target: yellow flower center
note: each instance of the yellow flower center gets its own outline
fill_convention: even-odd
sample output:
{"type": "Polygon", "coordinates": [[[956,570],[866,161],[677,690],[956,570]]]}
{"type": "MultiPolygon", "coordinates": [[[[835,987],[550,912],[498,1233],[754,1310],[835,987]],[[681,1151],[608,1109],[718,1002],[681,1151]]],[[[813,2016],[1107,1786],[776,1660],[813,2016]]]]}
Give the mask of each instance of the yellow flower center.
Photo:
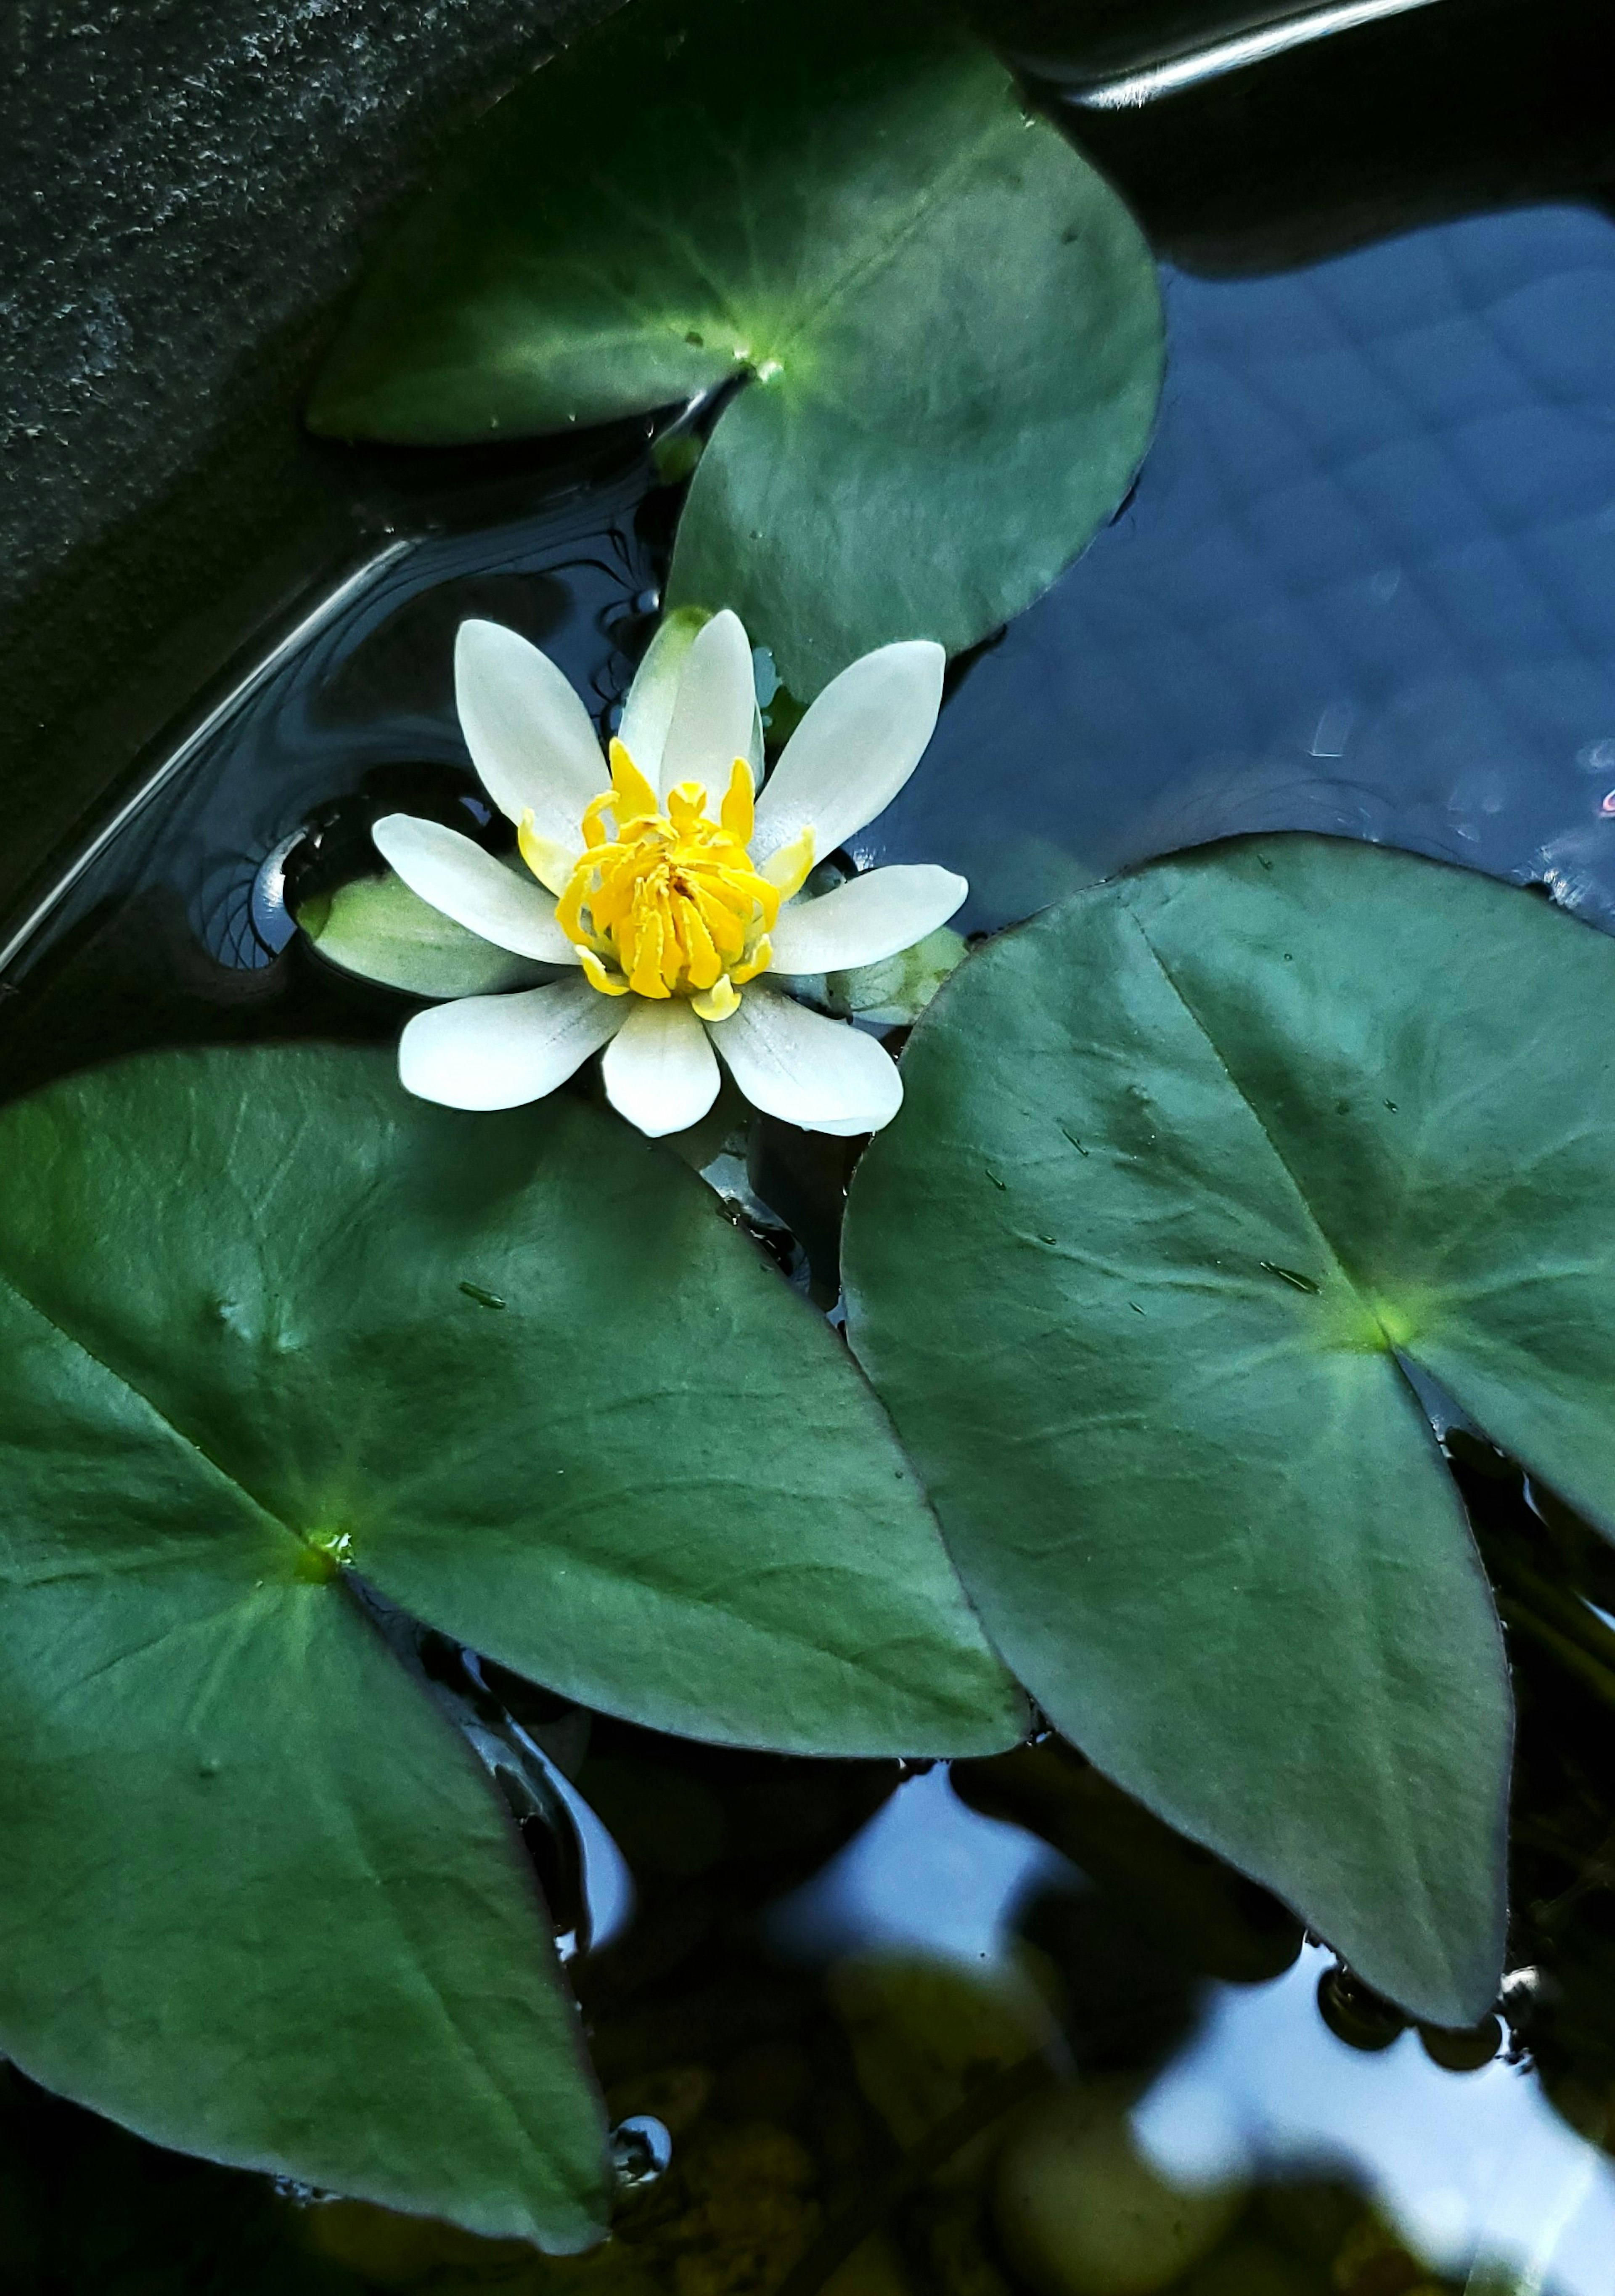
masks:
{"type": "Polygon", "coordinates": [[[558,891],[557,922],[579,950],[586,976],[602,994],[688,998],[702,1020],[721,1021],[739,1006],[739,988],[767,968],[772,955],[768,937],[782,902],[799,889],[813,862],[810,832],[758,866],[748,852],[753,828],[753,779],[746,760],[736,758],[717,821],[708,816],[705,787],[682,783],[661,802],[619,740],[611,744],[611,787],[591,801],[582,821],[585,851],[571,864],[533,833],[530,817],[521,825],[521,850],[535,875],[558,891]]]}

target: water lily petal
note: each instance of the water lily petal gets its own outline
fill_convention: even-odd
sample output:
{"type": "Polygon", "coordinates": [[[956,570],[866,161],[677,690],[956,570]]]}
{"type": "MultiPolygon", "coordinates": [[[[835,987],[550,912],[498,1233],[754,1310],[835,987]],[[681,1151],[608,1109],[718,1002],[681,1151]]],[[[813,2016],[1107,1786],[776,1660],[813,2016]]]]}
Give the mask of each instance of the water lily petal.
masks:
{"type": "Polygon", "coordinates": [[[399,1074],[405,1087],[420,1097],[463,1110],[489,1111],[522,1105],[549,1095],[616,1033],[624,1018],[623,1000],[602,996],[580,979],[506,995],[466,998],[419,1013],[406,1024],[399,1042],[399,1074]]]}
{"type": "Polygon", "coordinates": [[[469,839],[440,823],[396,813],[376,821],[371,834],[377,848],[408,889],[442,914],[497,947],[545,963],[577,964],[579,953],[555,922],[555,899],[525,874],[519,874],[469,839]]]}
{"type": "Polygon", "coordinates": [[[814,830],[816,855],[822,860],[885,809],[908,779],[931,737],[940,706],[945,652],[932,641],[905,641],[878,649],[849,665],[816,698],[758,797],[753,856],[762,861],[807,827],[814,830]]]}
{"type": "Polygon", "coordinates": [[[651,1137],[684,1131],[704,1116],[717,1096],[720,1080],[718,1066],[703,1028],[684,997],[654,1002],[635,998],[625,1022],[608,1048],[602,1070],[607,1097],[620,1114],[651,1137]]]}
{"type": "Polygon", "coordinates": [[[704,607],[688,606],[670,613],[660,623],[635,676],[625,701],[618,735],[642,772],[659,791],[661,762],[686,660],[695,636],[712,618],[704,607]]]}
{"type": "Polygon", "coordinates": [[[792,974],[839,972],[875,964],[914,945],[952,916],[968,895],[968,881],[945,868],[930,865],[889,866],[855,877],[819,898],[796,900],[783,908],[771,935],[775,965],[792,974]]]}
{"type": "Polygon", "coordinates": [[[757,705],[754,670],[750,643],[742,622],[732,611],[719,611],[697,633],[685,656],[677,694],[660,761],[658,786],[664,796],[681,781],[693,780],[716,795],[726,787],[735,757],[750,757],[757,705]]]}
{"type": "Polygon", "coordinates": [[[813,1013],[787,996],[754,984],[746,989],[738,1011],[711,1029],[713,1038],[742,1094],[755,1107],[802,1128],[844,1136],[879,1129],[892,1119],[902,1102],[902,1086],[897,1066],[875,1039],[847,1024],[813,1013]]]}
{"type": "Polygon", "coordinates": [[[595,731],[582,701],[554,662],[515,632],[497,624],[471,619],[460,626],[455,644],[455,693],[460,723],[473,764],[496,806],[516,824],[530,808],[538,836],[565,844],[573,854],[582,849],[580,824],[584,808],[606,785],[609,778],[595,731]]]}

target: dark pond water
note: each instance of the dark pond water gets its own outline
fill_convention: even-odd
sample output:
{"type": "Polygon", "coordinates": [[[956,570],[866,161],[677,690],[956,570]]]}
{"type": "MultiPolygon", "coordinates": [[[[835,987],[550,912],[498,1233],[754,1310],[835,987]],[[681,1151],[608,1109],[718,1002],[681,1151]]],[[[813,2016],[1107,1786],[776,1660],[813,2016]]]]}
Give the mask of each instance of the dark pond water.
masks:
{"type": "Polygon", "coordinates": [[[1539,879],[1600,923],[1615,922],[1615,220],[1587,208],[1553,206],[1461,219],[1280,275],[1234,282],[1166,275],[1171,367],[1157,440],[1131,504],[1074,569],[971,668],[917,781],[870,836],[869,860],[934,855],[971,878],[971,924],[992,929],[1023,913],[1029,882],[1053,892],[1176,847],[1249,829],[1306,829],[1375,839],[1519,879],[1539,879]]]}
{"type": "MultiPolygon", "coordinates": [[[[1406,2031],[1267,1900],[1050,1745],[947,1773],[714,1753],[575,1712],[443,1645],[426,1653],[485,1757],[526,1782],[524,1833],[547,1884],[630,2165],[673,2164],[628,2199],[620,2241],[591,2266],[558,2267],[160,2154],[10,2078],[0,2087],[0,2286],[49,2290],[504,2287],[983,2296],[1103,2282],[1025,2263],[1027,2201],[1067,2132],[1066,2218],[1088,2222],[1124,2187],[1151,2225],[1188,2224],[1181,2248],[1128,2285],[1228,2296],[1397,2296],[1433,2287],[1601,2296],[1615,2283],[1615,1560],[1552,1501],[1458,1433],[1455,1457],[1511,1628],[1522,1720],[1515,1819],[1513,1966],[1496,2025],[1462,2040],[1406,2031]],[[1035,2084],[1052,2035],[1099,2101],[1072,2136],[1070,2093],[1035,2084]]],[[[1411,163],[1395,89],[1439,84],[1425,32],[1390,77],[1386,149],[1365,148],[1356,202],[1271,159],[1268,196],[1196,231],[1177,183],[1227,144],[1232,87],[1257,147],[1284,145],[1260,74],[1282,70],[1284,119],[1350,34],[1291,58],[1155,99],[1182,111],[1095,113],[1094,141],[1138,201],[1165,253],[1172,360],[1159,439],[1134,497],[1080,562],[1004,636],[960,668],[926,766],[855,857],[943,860],[971,878],[969,928],[988,930],[1150,853],[1242,829],[1314,828],[1388,841],[1546,887],[1596,923],[1615,929],[1615,226],[1582,187],[1611,162],[1575,94],[1576,135],[1516,130],[1501,185],[1447,121],[1431,125],[1432,173],[1411,163]]],[[[314,1033],[389,1041],[408,1003],[324,967],[296,932],[286,899],[366,866],[368,819],[401,804],[468,824],[475,791],[450,706],[452,632],[468,612],[508,621],[546,648],[609,720],[652,626],[676,507],[643,424],[555,455],[386,469],[398,532],[374,562],[306,614],[102,829],[0,959],[0,1091],[144,1045],[314,1033]]],[[[1529,39],[1495,7],[1477,12],[1492,89],[1519,35],[1542,81],[1544,8],[1529,39]]]]}

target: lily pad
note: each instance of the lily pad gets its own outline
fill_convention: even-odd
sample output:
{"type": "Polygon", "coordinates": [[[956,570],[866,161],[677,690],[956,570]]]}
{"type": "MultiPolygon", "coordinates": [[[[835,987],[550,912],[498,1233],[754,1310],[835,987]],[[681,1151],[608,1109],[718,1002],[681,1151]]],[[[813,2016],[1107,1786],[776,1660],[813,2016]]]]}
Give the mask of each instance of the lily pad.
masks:
{"type": "Polygon", "coordinates": [[[488,1779],[373,1624],[365,1587],[536,1679],[654,1726],[803,1751],[944,1752],[1012,1740],[1020,1703],[966,1609],[910,1470],[842,1345],[722,1218],[700,1182],[613,1120],[569,1099],[500,1118],[459,1116],[406,1098],[386,1055],[305,1047],[149,1056],[59,1085],[0,1118],[0,1532],[9,1621],[0,1678],[0,2046],[30,2074],[166,2143],[567,2250],[601,2234],[610,2196],[603,2119],[532,1874],[488,1779]]]}
{"type": "Polygon", "coordinates": [[[1375,1987],[1433,2024],[1463,2025],[1491,2006],[1500,1970],[1511,1702],[1496,1615],[1452,1481],[1407,1374],[1429,1378],[1531,1473],[1615,1535],[1615,1066],[1609,1050],[1615,943],[1527,894],[1468,873],[1357,844],[1281,836],[1208,849],[1078,895],[969,961],[921,1020],[905,1058],[906,1108],[856,1176],[846,1244],[851,1335],[925,1478],[956,1562],[1001,1650],[1058,1726],[1125,1788],[1283,1895],[1375,1987]]]}
{"type": "Polygon", "coordinates": [[[309,420],[323,433],[431,445],[565,430],[745,382],[719,417],[693,482],[671,570],[669,599],[734,606],[799,701],[863,652],[892,639],[931,636],[956,651],[977,642],[1037,597],[1118,504],[1144,455],[1160,387],[1163,332],[1154,270],[1143,238],[1117,196],[1052,126],[1024,112],[1005,69],[939,11],[800,0],[637,0],[498,106],[377,266],[315,392],[309,420]]]}

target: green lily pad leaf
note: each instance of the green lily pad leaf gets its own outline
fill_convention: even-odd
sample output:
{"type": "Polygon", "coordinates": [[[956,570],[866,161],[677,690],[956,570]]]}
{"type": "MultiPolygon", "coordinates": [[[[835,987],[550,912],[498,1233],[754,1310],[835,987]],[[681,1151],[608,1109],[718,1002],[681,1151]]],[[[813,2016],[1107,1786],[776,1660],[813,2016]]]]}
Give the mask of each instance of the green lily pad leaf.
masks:
{"type": "Polygon", "coordinates": [[[1208,849],[1078,895],[967,962],[919,1022],[904,1061],[906,1107],[856,1176],[846,1244],[851,1333],[930,1490],[954,1555],[998,1646],[1059,1726],[1124,1787],[1284,1896],[1375,1987],[1433,2024],[1466,2024],[1491,2005],[1499,1972],[1511,1704],[1496,1618],[1459,1502],[1406,1373],[1430,1377],[1529,1471],[1615,1536],[1615,1079],[1605,1016],[1615,1009],[1615,943],[1516,889],[1358,844],[1274,837],[1208,849]]]}
{"type": "Polygon", "coordinates": [[[385,876],[357,879],[300,906],[296,920],[321,955],[341,970],[391,988],[425,997],[451,998],[496,993],[534,984],[551,977],[551,969],[498,948],[430,906],[389,872],[385,876]]]}
{"type": "Polygon", "coordinates": [[[0,1674],[0,2046],[37,2078],[171,2144],[568,2250],[600,2236],[609,2196],[602,2114],[528,1864],[487,1780],[366,1614],[363,1586],[531,1677],[654,1726],[800,1751],[942,1753],[1005,1746],[1022,1727],[1021,1704],[969,1612],[910,1469],[844,1347],[725,1219],[699,1180],[618,1122],[566,1097],[504,1117],[465,1117],[408,1099],[383,1054],[296,1047],[152,1055],[59,1085],[0,1117],[0,1529],[9,1621],[0,1674]]]}
{"type": "Polygon", "coordinates": [[[496,108],[375,269],[316,390],[309,420],[323,433],[435,445],[552,431],[649,410],[744,378],[699,462],[678,536],[668,599],[733,606],[803,701],[851,659],[882,642],[922,636],[966,648],[1033,601],[1124,496],[1146,447],[1160,386],[1163,332],[1154,270],[1142,237],[1118,198],[1051,125],[1025,115],[1005,69],[938,11],[775,0],[638,0],[496,108]]]}
{"type": "MultiPolygon", "coordinates": [[[[0,1504],[7,1626],[0,1705],[7,1759],[0,1767],[0,2046],[28,2074],[164,2144],[569,2251],[601,2238],[611,2203],[604,2120],[529,1860],[464,1742],[398,1664],[360,1606],[299,1539],[143,1391],[139,1367],[113,1343],[119,1288],[152,1282],[115,1222],[138,1211],[126,1193],[102,1229],[86,1206],[55,1247],[99,1262],[109,1314],[102,1329],[57,1320],[71,1305],[30,1290],[13,1248],[16,1204],[8,1201],[0,1287],[0,1504]]],[[[62,1136],[61,1103],[5,1128],[7,1156],[62,1136]]],[[[217,1317],[172,1335],[177,1351],[221,1344],[217,1317]]],[[[7,1160],[28,1215],[30,1179],[7,1160]]]]}

